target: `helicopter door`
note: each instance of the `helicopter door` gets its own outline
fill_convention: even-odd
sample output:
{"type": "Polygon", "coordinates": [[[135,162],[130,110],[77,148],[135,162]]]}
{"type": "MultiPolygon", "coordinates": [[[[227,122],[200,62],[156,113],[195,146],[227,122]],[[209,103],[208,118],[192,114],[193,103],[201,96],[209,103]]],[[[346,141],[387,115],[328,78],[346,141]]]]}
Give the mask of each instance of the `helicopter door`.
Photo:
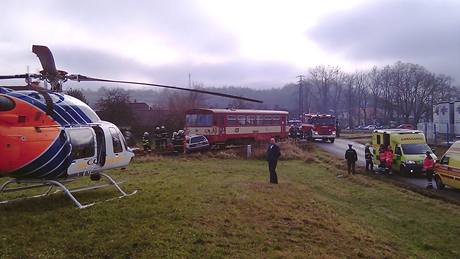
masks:
{"type": "Polygon", "coordinates": [[[106,159],[106,144],[105,137],[103,129],[99,126],[97,126],[93,127],[94,130],[96,135],[97,151],[97,164],[102,167],[105,165],[106,159]]]}
{"type": "Polygon", "coordinates": [[[71,145],[71,157],[73,160],[69,167],[67,172],[69,176],[76,175],[82,175],[88,172],[94,168],[97,161],[96,150],[96,136],[93,129],[85,127],[86,128],[67,128],[66,131],[70,139],[71,145]]]}
{"type": "Polygon", "coordinates": [[[108,140],[106,137],[107,147],[107,156],[106,163],[104,167],[105,169],[125,166],[130,162],[132,155],[127,151],[127,147],[124,144],[124,139],[121,133],[117,128],[113,127],[108,127],[109,133],[108,140]]]}

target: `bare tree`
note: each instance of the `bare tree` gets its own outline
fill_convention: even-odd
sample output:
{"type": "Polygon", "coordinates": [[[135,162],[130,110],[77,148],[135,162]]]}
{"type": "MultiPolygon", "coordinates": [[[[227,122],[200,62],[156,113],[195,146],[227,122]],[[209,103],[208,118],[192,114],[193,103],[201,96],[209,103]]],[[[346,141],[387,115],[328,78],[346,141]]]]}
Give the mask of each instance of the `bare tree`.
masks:
{"type": "Polygon", "coordinates": [[[105,90],[105,95],[97,101],[96,106],[102,119],[109,121],[117,125],[126,126],[133,125],[134,117],[129,105],[129,94],[125,91],[119,88],[113,89],[105,90]]]}

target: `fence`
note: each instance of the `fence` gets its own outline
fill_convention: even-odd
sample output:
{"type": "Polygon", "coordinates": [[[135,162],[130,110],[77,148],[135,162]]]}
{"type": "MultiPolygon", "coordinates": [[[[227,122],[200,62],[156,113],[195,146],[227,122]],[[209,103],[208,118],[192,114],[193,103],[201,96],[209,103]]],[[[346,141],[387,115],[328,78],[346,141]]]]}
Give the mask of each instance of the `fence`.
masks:
{"type": "Polygon", "coordinates": [[[460,124],[442,123],[425,122],[417,124],[417,129],[423,131],[426,137],[427,142],[430,144],[440,145],[444,145],[448,146],[457,140],[459,140],[460,130],[460,124]]]}

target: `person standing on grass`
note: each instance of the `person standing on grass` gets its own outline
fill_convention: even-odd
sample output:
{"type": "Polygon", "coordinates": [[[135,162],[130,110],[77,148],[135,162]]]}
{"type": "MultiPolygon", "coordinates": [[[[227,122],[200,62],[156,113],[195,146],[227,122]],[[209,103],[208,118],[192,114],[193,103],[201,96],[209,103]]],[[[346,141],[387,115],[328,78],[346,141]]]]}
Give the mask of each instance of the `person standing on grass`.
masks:
{"type": "Polygon", "coordinates": [[[432,179],[433,177],[433,170],[435,162],[431,155],[429,151],[426,151],[426,156],[423,162],[423,169],[425,172],[427,177],[428,183],[426,188],[429,189],[433,189],[432,179]]]}
{"type": "Polygon", "coordinates": [[[355,173],[355,164],[358,159],[356,150],[352,148],[352,144],[348,144],[349,148],[346,150],[345,154],[345,158],[347,161],[347,165],[348,175],[350,175],[350,172],[353,176],[355,173]]]}
{"type": "Polygon", "coordinates": [[[274,138],[271,138],[270,141],[270,145],[269,145],[266,153],[268,164],[270,176],[270,183],[274,184],[278,184],[276,169],[278,158],[279,158],[281,154],[280,149],[276,142],[274,138]]]}
{"type": "Polygon", "coordinates": [[[373,155],[370,149],[370,145],[368,144],[366,144],[365,151],[366,170],[367,173],[370,169],[370,171],[373,172],[373,155]]]}

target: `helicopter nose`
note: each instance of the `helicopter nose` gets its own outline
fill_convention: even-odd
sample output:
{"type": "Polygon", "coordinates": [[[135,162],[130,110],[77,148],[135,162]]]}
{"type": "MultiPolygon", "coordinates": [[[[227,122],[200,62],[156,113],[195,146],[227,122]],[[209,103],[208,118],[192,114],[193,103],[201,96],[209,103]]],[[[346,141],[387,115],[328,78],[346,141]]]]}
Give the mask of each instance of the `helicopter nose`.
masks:
{"type": "Polygon", "coordinates": [[[7,175],[20,169],[33,161],[46,151],[59,136],[60,130],[57,123],[51,118],[47,116],[40,110],[33,105],[13,97],[6,97],[14,102],[14,108],[7,111],[0,111],[0,175],[7,175]]]}

